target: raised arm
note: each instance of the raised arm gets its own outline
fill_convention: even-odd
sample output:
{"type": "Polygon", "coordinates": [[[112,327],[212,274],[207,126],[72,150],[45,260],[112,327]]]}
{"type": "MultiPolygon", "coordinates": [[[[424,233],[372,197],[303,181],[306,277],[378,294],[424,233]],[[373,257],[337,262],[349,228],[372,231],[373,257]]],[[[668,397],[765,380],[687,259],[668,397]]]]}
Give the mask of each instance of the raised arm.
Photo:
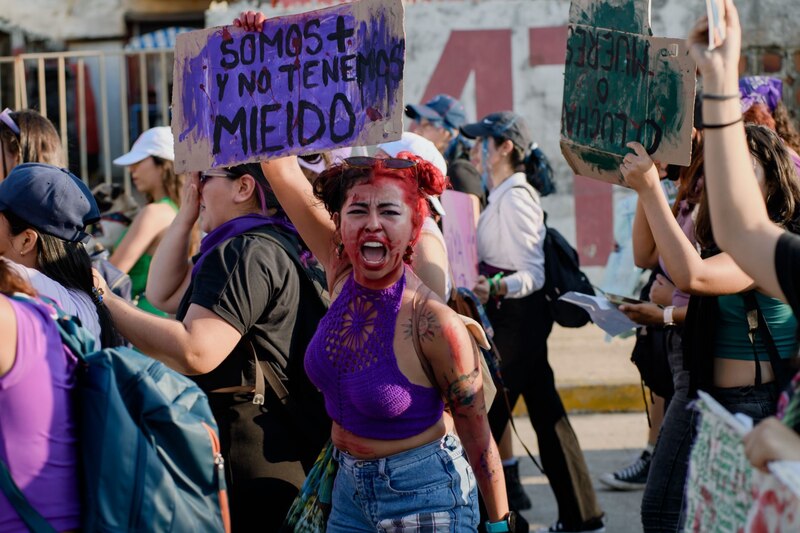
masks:
{"type": "Polygon", "coordinates": [[[461,439],[485,502],[490,521],[499,521],[509,512],[502,467],[496,444],[491,434],[483,393],[483,383],[478,359],[481,355],[475,343],[460,318],[444,304],[431,298],[420,313],[429,318],[428,328],[434,334],[430,336],[422,335],[420,340],[423,352],[430,362],[435,376],[453,415],[456,430],[461,439]]]}
{"type": "Polygon", "coordinates": [[[166,231],[155,253],[150,267],[145,294],[151,304],[165,312],[175,314],[182,298],[189,285],[192,265],[188,257],[192,229],[198,218],[200,206],[199,185],[199,177],[195,173],[185,182],[180,210],[166,231]]]}
{"type": "Polygon", "coordinates": [[[752,200],[762,197],[754,171],[741,118],[738,84],[738,70],[741,42],[741,28],[736,8],[731,0],[725,0],[727,35],[723,44],[712,51],[707,50],[708,21],[704,17],[696,24],[689,37],[690,52],[703,76],[703,120],[705,125],[705,185],[715,237],[718,246],[730,254],[741,268],[756,280],[758,286],[767,293],[786,300],[778,281],[774,262],[776,243],[784,231],[770,221],[764,202],[752,200]]]}
{"type": "Polygon", "coordinates": [[[447,301],[446,285],[449,274],[449,265],[446,251],[439,238],[427,231],[423,230],[418,241],[414,247],[413,269],[415,273],[425,285],[434,291],[443,301],[447,301]]]}
{"type": "Polygon", "coordinates": [[[262,162],[261,167],[280,204],[315,257],[322,263],[327,272],[335,272],[338,261],[334,249],[333,241],[336,228],[333,221],[321,202],[314,197],[312,186],[301,171],[296,157],[291,156],[262,162]]]}
{"type": "Polygon", "coordinates": [[[635,215],[632,228],[632,237],[634,262],[637,267],[648,269],[654,268],[658,263],[658,252],[652,232],[640,199],[637,202],[635,215]]]}
{"type": "Polygon", "coordinates": [[[623,164],[620,168],[627,183],[638,192],[640,204],[645,214],[657,248],[658,253],[663,260],[670,277],[677,287],[683,291],[692,294],[715,295],[736,293],[751,287],[754,281],[739,268],[726,253],[706,260],[702,259],[697,251],[681,229],[672,213],[660,186],[657,169],[641,144],[637,143],[628,143],[635,153],[626,155],[623,164]]]}

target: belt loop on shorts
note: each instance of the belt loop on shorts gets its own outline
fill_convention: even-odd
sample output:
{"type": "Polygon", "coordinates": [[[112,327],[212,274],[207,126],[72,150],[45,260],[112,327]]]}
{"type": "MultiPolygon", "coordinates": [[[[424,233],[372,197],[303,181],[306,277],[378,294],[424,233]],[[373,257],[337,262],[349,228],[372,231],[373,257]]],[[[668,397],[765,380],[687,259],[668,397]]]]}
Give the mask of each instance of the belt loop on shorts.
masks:
{"type": "Polygon", "coordinates": [[[386,458],[382,458],[375,460],[377,465],[378,473],[383,476],[385,475],[386,465],[386,458]]]}

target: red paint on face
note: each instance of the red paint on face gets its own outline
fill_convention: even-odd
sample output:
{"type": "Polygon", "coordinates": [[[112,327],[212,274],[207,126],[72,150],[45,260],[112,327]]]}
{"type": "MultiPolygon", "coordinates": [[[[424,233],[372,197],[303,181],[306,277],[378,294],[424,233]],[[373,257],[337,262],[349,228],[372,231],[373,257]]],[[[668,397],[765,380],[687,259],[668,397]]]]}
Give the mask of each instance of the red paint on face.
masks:
{"type": "Polygon", "coordinates": [[[354,276],[359,283],[370,288],[385,288],[399,279],[403,268],[403,255],[407,247],[411,243],[414,230],[412,211],[397,180],[379,180],[359,184],[351,188],[341,211],[340,224],[342,240],[347,255],[354,269],[354,276]]]}

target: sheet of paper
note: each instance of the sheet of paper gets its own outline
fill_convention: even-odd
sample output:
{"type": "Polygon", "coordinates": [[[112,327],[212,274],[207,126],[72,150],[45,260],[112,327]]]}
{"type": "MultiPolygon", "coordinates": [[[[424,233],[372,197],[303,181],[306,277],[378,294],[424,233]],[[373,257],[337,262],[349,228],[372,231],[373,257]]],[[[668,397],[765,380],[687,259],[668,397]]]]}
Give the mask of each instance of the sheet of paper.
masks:
{"type": "Polygon", "coordinates": [[[611,336],[616,336],[637,327],[637,324],[632,321],[604,296],[593,296],[571,291],[563,295],[559,299],[578,306],[586,310],[595,324],[611,336]]]}
{"type": "Polygon", "coordinates": [[[712,50],[721,45],[724,41],[726,37],[725,4],[723,0],[706,0],[707,14],[709,23],[708,32],[708,36],[709,40],[708,49],[712,50]]]}

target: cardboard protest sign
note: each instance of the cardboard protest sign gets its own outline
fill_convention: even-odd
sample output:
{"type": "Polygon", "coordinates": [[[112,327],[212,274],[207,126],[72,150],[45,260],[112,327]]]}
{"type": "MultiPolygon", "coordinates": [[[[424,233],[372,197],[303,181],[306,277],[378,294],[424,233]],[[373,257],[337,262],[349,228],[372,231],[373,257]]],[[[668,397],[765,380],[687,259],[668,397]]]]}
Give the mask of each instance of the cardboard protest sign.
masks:
{"type": "Polygon", "coordinates": [[[441,201],[446,213],[443,219],[443,233],[447,250],[448,258],[455,282],[455,287],[474,288],[478,275],[477,241],[473,203],[468,194],[451,190],[445,190],[441,196],[441,201]]]}
{"type": "Polygon", "coordinates": [[[402,89],[405,55],[402,0],[362,0],[320,10],[267,20],[261,32],[247,32],[233,26],[222,26],[178,35],[175,49],[172,128],[175,140],[175,165],[178,172],[203,170],[288,155],[322,151],[341,146],[370,145],[398,139],[402,131],[403,100],[402,89]]]}
{"type": "Polygon", "coordinates": [[[685,522],[682,531],[697,533],[704,533],[708,531],[738,533],[746,522],[749,510],[753,503],[753,469],[746,457],[742,437],[752,426],[751,420],[749,426],[729,412],[707,393],[700,391],[695,407],[700,414],[697,438],[692,448],[685,494],[685,522]]]}
{"type": "Polygon", "coordinates": [[[684,40],[652,37],[649,20],[650,14],[650,0],[572,0],[570,9],[566,55],[561,140],[562,152],[574,173],[625,186],[618,168],[624,155],[632,151],[625,145],[633,141],[640,142],[654,159],[663,162],[686,166],[690,163],[696,69],[684,40]]]}

